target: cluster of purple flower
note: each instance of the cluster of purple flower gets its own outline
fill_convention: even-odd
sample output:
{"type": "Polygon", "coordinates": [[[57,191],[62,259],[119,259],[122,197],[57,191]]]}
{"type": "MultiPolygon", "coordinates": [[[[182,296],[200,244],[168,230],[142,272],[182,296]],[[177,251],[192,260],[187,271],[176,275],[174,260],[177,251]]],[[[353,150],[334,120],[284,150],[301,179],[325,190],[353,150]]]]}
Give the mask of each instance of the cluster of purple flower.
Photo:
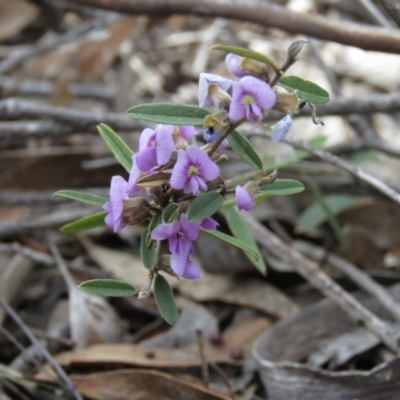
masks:
{"type": "MultiPolygon", "coordinates": [[[[184,204],[200,192],[216,188],[210,185],[213,181],[218,182],[220,171],[216,163],[217,157],[194,145],[189,145],[189,140],[198,133],[193,126],[158,125],[155,129],[144,129],[139,140],[139,151],[132,156],[132,167],[128,181],[120,176],[114,176],[111,181],[109,201],[102,207],[108,214],[105,219],[106,224],[116,233],[128,224],[148,223],[156,211],[161,211],[171,202],[179,202],[179,219],[169,223],[162,223],[154,228],[151,233],[151,238],[158,241],[168,240],[170,254],[170,265],[176,275],[189,279],[197,279],[200,273],[198,266],[190,260],[193,250],[192,241],[196,240],[200,229],[215,229],[218,224],[210,218],[194,222],[188,221],[184,204]],[[168,176],[168,180],[159,185],[157,193],[152,186],[141,184],[141,178],[161,172],[168,176]],[[135,192],[136,196],[130,197],[135,192]]],[[[243,59],[230,53],[225,60],[231,73],[241,80],[235,81],[211,74],[201,73],[199,83],[199,106],[215,105],[218,110],[224,110],[230,121],[238,121],[246,119],[251,122],[263,120],[263,110],[272,108],[276,101],[277,95],[267,82],[260,78],[267,72],[257,64],[253,63],[247,72],[242,66],[243,59]],[[255,65],[260,74],[251,75],[255,65]]],[[[253,206],[258,189],[252,181],[247,184],[236,188],[236,199],[239,210],[250,210],[253,206]]],[[[291,119],[287,117],[277,124],[273,132],[274,139],[280,139],[290,129],[291,119]]],[[[209,144],[218,139],[218,132],[205,132],[204,137],[209,144]]],[[[225,146],[220,146],[220,152],[225,146]]]]}

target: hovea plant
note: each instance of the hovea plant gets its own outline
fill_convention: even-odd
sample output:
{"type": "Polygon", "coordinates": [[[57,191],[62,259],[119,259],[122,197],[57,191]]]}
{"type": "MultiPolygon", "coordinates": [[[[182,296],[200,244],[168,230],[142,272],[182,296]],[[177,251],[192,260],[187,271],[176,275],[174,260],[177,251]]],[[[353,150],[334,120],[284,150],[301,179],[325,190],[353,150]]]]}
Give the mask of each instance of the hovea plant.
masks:
{"type": "Polygon", "coordinates": [[[284,73],[295,61],[304,41],[297,41],[290,46],[285,64],[280,68],[267,56],[242,48],[218,45],[213,48],[227,52],[226,63],[233,79],[202,72],[199,79],[199,106],[161,103],[135,106],[127,111],[132,117],[157,124],[154,129],[146,128],[140,135],[138,152],[133,152],[110,127],[100,123],[98,130],[113,154],[127,172],[126,177],[116,176],[111,178],[109,197],[62,189],[55,194],[102,207],[103,211],[65,225],[61,230],[70,233],[106,225],[116,233],[128,225],[139,225],[143,227],[140,249],[143,266],[149,270],[149,281],[141,288],[137,289],[127,283],[114,280],[93,280],[82,283],[79,287],[89,292],[107,296],[128,296],[138,292],[139,297],[147,296],[153,286],[156,302],[161,314],[168,323],[175,324],[178,315],[172,291],[162,272],[178,278],[197,279],[201,276],[199,267],[192,259],[193,243],[201,232],[240,248],[262,274],[266,274],[266,266],[256,242],[246,227],[239,211],[252,209],[258,198],[273,195],[298,193],[304,189],[302,182],[276,179],[276,171],[268,175],[262,159],[248,139],[236,130],[244,122],[261,123],[270,109],[282,112],[283,118],[271,128],[272,141],[280,141],[290,129],[293,114],[306,104],[322,104],[329,100],[329,93],[315,84],[295,76],[288,76],[284,73]],[[253,179],[233,188],[220,174],[219,164],[227,159],[223,152],[228,144],[241,159],[254,169],[253,179]],[[233,236],[219,232],[217,223],[212,217],[219,209],[224,213],[233,236]],[[199,134],[200,129],[205,143],[197,147],[192,139],[199,134]]]}

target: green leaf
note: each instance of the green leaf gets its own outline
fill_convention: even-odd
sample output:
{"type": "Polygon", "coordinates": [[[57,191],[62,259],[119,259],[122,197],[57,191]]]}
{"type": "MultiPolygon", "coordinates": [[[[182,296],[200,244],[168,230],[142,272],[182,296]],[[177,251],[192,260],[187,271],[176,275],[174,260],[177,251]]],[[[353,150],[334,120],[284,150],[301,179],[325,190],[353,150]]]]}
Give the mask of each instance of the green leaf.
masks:
{"type": "Polygon", "coordinates": [[[253,248],[252,248],[242,241],[231,236],[216,230],[208,230],[201,228],[200,230],[204,233],[227,243],[244,251],[253,256],[256,261],[259,259],[259,255],[255,252],[253,248]]]}
{"type": "Polygon", "coordinates": [[[227,221],[229,227],[232,233],[235,237],[248,245],[259,257],[257,261],[251,256],[246,253],[245,254],[257,269],[265,276],[267,270],[265,262],[260,250],[253,236],[247,227],[243,220],[241,215],[238,210],[234,207],[229,207],[224,211],[227,221]]]}
{"type": "Polygon", "coordinates": [[[259,155],[254,147],[251,143],[247,138],[237,131],[234,131],[229,134],[228,139],[230,145],[233,151],[245,162],[252,167],[256,169],[263,169],[263,163],[259,155]]]}
{"type": "Polygon", "coordinates": [[[110,127],[102,123],[97,126],[99,132],[105,142],[117,160],[125,169],[129,174],[132,167],[132,156],[134,153],[118,134],[113,131],[110,127]]]}
{"type": "Polygon", "coordinates": [[[210,192],[202,193],[191,202],[188,209],[187,213],[187,217],[188,221],[199,221],[212,216],[216,212],[220,209],[224,201],[224,198],[220,194],[215,191],[210,192]]]}
{"type": "Polygon", "coordinates": [[[168,324],[173,325],[177,322],[179,316],[174,297],[172,290],[167,281],[163,276],[158,274],[155,279],[154,288],[154,295],[156,303],[161,315],[168,324]]]}
{"type": "Polygon", "coordinates": [[[163,211],[162,218],[165,223],[172,223],[176,218],[178,214],[179,210],[179,204],[175,203],[170,203],[163,211]]]}
{"type": "Polygon", "coordinates": [[[141,237],[140,248],[140,256],[142,261],[145,268],[149,269],[153,268],[156,262],[158,254],[159,248],[159,242],[154,240],[150,240],[150,245],[147,244],[147,240],[149,233],[148,227],[143,232],[141,237]]]}
{"type": "Polygon", "coordinates": [[[244,57],[259,61],[272,67],[274,70],[279,72],[280,70],[277,64],[273,60],[266,56],[262,54],[252,50],[244,48],[233,46],[228,45],[216,44],[211,47],[211,50],[219,50],[224,51],[228,53],[232,53],[244,57]]]}
{"type": "Polygon", "coordinates": [[[53,196],[58,196],[65,197],[78,201],[94,205],[102,206],[109,200],[106,197],[94,194],[82,192],[71,190],[61,190],[56,192],[55,192],[53,196]]]}
{"type": "Polygon", "coordinates": [[[260,191],[269,195],[289,195],[298,193],[303,192],[305,188],[302,182],[296,180],[290,179],[277,179],[272,183],[263,185],[259,187],[260,191]]]}
{"type": "Polygon", "coordinates": [[[93,280],[85,281],[79,285],[79,288],[83,290],[88,293],[102,296],[119,297],[125,297],[132,296],[137,293],[137,289],[129,283],[121,281],[110,279],[95,279],[93,280]]]}
{"type": "Polygon", "coordinates": [[[59,229],[64,233],[73,233],[87,230],[99,227],[105,226],[104,220],[108,212],[99,212],[82,218],[74,221],[63,226],[59,229]]]}
{"type": "Polygon", "coordinates": [[[295,76],[282,76],[278,82],[279,85],[283,87],[290,92],[297,90],[297,94],[300,99],[311,103],[318,104],[322,104],[326,103],[330,100],[329,95],[327,91],[311,81],[305,80],[299,77],[295,76]]]}
{"type": "Polygon", "coordinates": [[[145,104],[131,107],[128,111],[128,114],[137,119],[143,120],[156,123],[179,125],[186,125],[203,126],[203,122],[205,117],[210,114],[210,111],[196,106],[191,105],[167,103],[154,103],[150,104],[145,104]]]}
{"type": "MultiPolygon", "coordinates": [[[[316,202],[311,205],[304,210],[299,217],[296,226],[296,232],[301,233],[313,229],[326,222],[328,217],[327,214],[320,203],[316,202]]],[[[356,196],[345,194],[338,194],[325,197],[324,201],[327,208],[328,206],[332,215],[337,215],[343,211],[354,206],[358,202],[360,198],[356,196]]]]}

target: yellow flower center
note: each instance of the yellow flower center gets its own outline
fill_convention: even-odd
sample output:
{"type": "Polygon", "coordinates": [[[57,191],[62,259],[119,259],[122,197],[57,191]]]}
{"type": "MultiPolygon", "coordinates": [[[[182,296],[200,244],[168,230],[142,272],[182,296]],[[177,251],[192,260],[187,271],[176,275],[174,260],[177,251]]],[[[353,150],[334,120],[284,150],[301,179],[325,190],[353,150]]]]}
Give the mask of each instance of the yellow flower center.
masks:
{"type": "Polygon", "coordinates": [[[193,166],[190,166],[188,172],[189,176],[198,175],[199,172],[197,167],[193,166]]]}
{"type": "Polygon", "coordinates": [[[243,104],[247,106],[255,102],[255,100],[253,96],[249,95],[245,95],[242,99],[243,104]]]}

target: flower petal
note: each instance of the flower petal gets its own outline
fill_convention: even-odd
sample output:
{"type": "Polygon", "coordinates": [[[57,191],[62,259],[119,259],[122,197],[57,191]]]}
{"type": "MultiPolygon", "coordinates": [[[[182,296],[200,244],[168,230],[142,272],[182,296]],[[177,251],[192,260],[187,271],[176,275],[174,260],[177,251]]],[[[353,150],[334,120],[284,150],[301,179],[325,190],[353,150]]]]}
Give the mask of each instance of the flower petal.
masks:
{"type": "Polygon", "coordinates": [[[189,159],[189,164],[197,167],[199,172],[199,176],[204,178],[206,181],[216,179],[219,175],[220,171],[218,165],[213,162],[207,154],[207,153],[202,150],[196,146],[189,146],[186,151],[189,159]]]}
{"type": "Polygon", "coordinates": [[[211,106],[213,103],[211,99],[208,95],[208,85],[211,83],[216,84],[226,91],[230,88],[232,84],[232,80],[216,75],[202,72],[199,76],[199,82],[198,99],[200,107],[204,107],[211,106]]]}
{"type": "Polygon", "coordinates": [[[210,218],[206,218],[202,221],[201,222],[201,228],[205,229],[210,230],[216,229],[217,226],[219,226],[219,223],[212,218],[208,217],[210,218]]]}
{"type": "Polygon", "coordinates": [[[155,148],[157,163],[158,166],[164,165],[168,162],[175,147],[172,135],[174,128],[172,125],[158,125],[156,129],[156,137],[155,135],[156,141],[155,148]]]}
{"type": "Polygon", "coordinates": [[[184,278],[189,280],[193,280],[199,278],[201,274],[200,271],[199,266],[189,260],[188,260],[186,264],[186,266],[182,274],[180,275],[184,278]]]}
{"type": "Polygon", "coordinates": [[[234,121],[239,120],[245,117],[246,113],[246,108],[244,104],[243,103],[242,99],[245,94],[239,82],[234,82],[232,86],[232,98],[229,110],[229,118],[234,121]]]}
{"type": "Polygon", "coordinates": [[[253,208],[254,204],[254,200],[250,195],[242,186],[238,185],[235,192],[236,198],[236,203],[239,210],[240,211],[242,210],[249,211],[253,208]]]}
{"type": "Polygon", "coordinates": [[[171,187],[174,189],[183,189],[187,183],[189,177],[188,172],[189,166],[189,162],[188,157],[185,150],[181,149],[178,152],[177,161],[172,171],[172,174],[170,180],[171,187]]]}
{"type": "Polygon", "coordinates": [[[133,163],[128,182],[127,191],[128,195],[129,194],[141,191],[143,191],[143,189],[138,186],[135,185],[135,184],[139,177],[141,172],[137,166],[136,160],[138,152],[132,156],[132,159],[133,163]]]}
{"type": "Polygon", "coordinates": [[[292,124],[292,118],[290,114],[287,114],[279,121],[273,126],[272,137],[272,141],[275,142],[279,142],[287,133],[290,129],[292,124]]]}
{"type": "Polygon", "coordinates": [[[126,224],[122,217],[124,209],[123,204],[123,200],[128,198],[127,193],[128,184],[125,179],[120,176],[113,176],[111,181],[109,197],[110,200],[104,206],[105,211],[109,212],[105,219],[105,223],[116,232],[122,229],[126,224]]]}
{"type": "Polygon", "coordinates": [[[139,139],[139,151],[143,150],[144,148],[149,146],[151,139],[155,132],[153,129],[147,128],[142,131],[142,132],[139,139]]]}
{"type": "Polygon", "coordinates": [[[242,69],[240,65],[242,59],[243,58],[239,56],[231,53],[226,56],[225,61],[228,69],[231,74],[239,78],[240,78],[247,75],[247,73],[242,69]]]}
{"type": "Polygon", "coordinates": [[[190,125],[182,125],[180,126],[179,127],[179,131],[182,136],[187,140],[197,135],[198,133],[195,127],[190,125]]]}
{"type": "Polygon", "coordinates": [[[156,151],[157,150],[152,147],[145,147],[145,148],[137,153],[136,162],[137,168],[141,171],[147,173],[151,171],[153,167],[157,166],[157,162],[156,151]]]}
{"type": "Polygon", "coordinates": [[[257,78],[250,76],[246,76],[240,79],[240,85],[242,90],[254,97],[255,101],[260,107],[264,109],[268,109],[272,108],[276,101],[276,94],[270,86],[270,85],[263,81],[257,78]]]}
{"type": "Polygon", "coordinates": [[[156,228],[155,227],[151,233],[151,238],[155,240],[163,240],[168,239],[177,235],[180,229],[180,225],[178,221],[174,221],[173,223],[165,223],[158,225],[156,228]]]}
{"type": "Polygon", "coordinates": [[[179,221],[180,225],[180,231],[184,233],[184,237],[192,241],[196,240],[198,237],[200,227],[201,223],[200,221],[191,222],[187,220],[187,216],[186,213],[182,213],[179,221]]]}

